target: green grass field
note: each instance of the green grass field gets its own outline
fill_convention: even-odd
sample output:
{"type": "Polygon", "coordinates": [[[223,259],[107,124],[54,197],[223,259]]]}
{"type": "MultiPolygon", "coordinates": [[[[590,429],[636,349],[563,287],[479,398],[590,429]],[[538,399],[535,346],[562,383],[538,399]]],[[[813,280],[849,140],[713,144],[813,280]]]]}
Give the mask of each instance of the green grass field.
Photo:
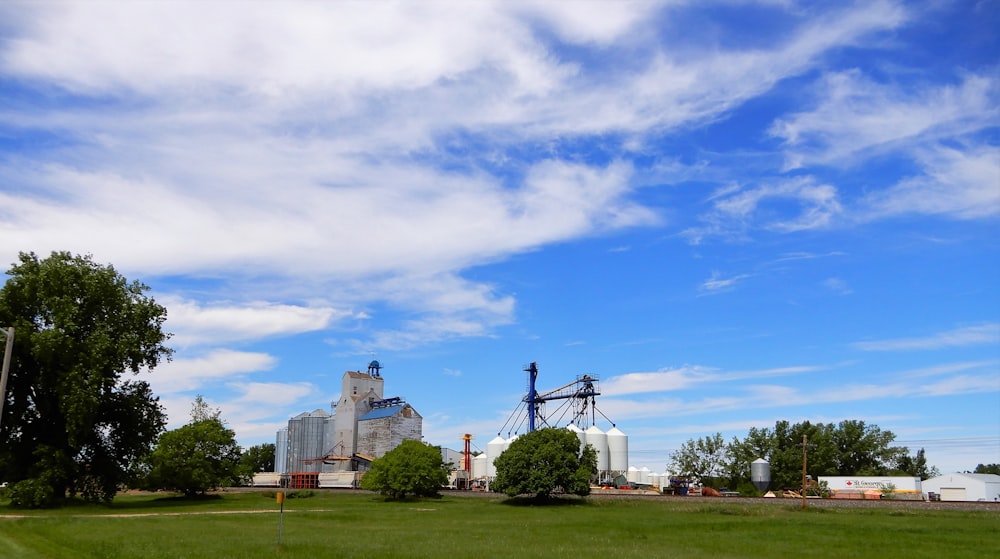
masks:
{"type": "Polygon", "coordinates": [[[731,499],[710,500],[661,497],[634,499],[588,498],[557,506],[513,505],[501,498],[446,495],[439,499],[389,503],[372,494],[322,491],[311,497],[285,500],[281,547],[277,545],[279,514],[274,497],[252,492],[226,492],[221,498],[196,501],[152,496],[119,496],[111,506],[78,505],[52,511],[23,511],[0,505],[0,559],[113,558],[360,558],[364,557],[453,558],[535,557],[548,559],[569,557],[634,558],[688,557],[697,558],[809,557],[814,558],[981,558],[995,555],[1000,548],[1000,514],[996,510],[948,511],[907,508],[799,508],[798,502],[757,503],[731,499]]]}

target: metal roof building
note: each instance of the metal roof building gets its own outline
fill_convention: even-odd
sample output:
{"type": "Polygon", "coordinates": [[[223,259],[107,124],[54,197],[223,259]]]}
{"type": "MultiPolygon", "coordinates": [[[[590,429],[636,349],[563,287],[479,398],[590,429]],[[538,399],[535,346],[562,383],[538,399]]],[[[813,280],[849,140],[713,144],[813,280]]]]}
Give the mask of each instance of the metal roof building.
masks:
{"type": "Polygon", "coordinates": [[[932,493],[943,501],[1000,501],[1000,475],[991,474],[949,473],[923,481],[920,488],[930,500],[932,493]]]}

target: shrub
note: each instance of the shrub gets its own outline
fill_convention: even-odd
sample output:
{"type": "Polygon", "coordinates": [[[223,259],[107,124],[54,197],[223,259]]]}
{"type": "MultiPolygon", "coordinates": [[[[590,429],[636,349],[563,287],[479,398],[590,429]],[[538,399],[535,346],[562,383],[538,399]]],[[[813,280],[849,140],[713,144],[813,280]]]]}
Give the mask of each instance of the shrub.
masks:
{"type": "Polygon", "coordinates": [[[8,490],[12,505],[22,508],[47,508],[55,506],[57,502],[55,492],[50,484],[38,479],[33,478],[20,481],[10,486],[8,490]]]}

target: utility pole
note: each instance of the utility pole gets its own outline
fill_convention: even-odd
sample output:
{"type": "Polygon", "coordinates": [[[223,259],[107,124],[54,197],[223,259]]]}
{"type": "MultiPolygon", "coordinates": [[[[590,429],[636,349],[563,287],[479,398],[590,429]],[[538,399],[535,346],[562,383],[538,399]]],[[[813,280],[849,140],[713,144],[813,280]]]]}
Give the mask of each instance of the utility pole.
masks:
{"type": "Polygon", "coordinates": [[[0,424],[2,424],[3,410],[6,398],[6,389],[13,346],[14,332],[14,327],[12,326],[5,331],[0,329],[0,332],[4,332],[6,336],[6,343],[2,366],[2,371],[0,371],[0,424]]]}
{"type": "Polygon", "coordinates": [[[806,475],[807,468],[807,448],[815,445],[809,445],[807,435],[803,434],[802,444],[798,445],[802,447],[802,482],[801,495],[802,501],[801,508],[806,510],[807,474],[806,475]]]}

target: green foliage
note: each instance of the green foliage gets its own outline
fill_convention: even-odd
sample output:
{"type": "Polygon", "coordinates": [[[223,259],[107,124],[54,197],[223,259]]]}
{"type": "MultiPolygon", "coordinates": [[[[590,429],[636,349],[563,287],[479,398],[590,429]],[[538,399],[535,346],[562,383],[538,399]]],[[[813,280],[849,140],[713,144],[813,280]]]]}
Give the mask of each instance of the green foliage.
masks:
{"type": "Polygon", "coordinates": [[[242,453],[240,460],[242,469],[250,475],[260,472],[271,472],[275,471],[275,446],[272,442],[267,444],[251,446],[242,453]]]}
{"type": "Polygon", "coordinates": [[[443,462],[440,449],[415,440],[404,440],[399,446],[372,462],[371,468],[361,479],[361,489],[375,491],[392,499],[401,499],[410,494],[417,496],[428,497],[436,496],[440,488],[448,482],[448,471],[443,462]]]}
{"type": "Polygon", "coordinates": [[[928,467],[925,455],[925,451],[922,447],[915,456],[911,456],[904,452],[899,457],[895,472],[907,476],[919,477],[923,480],[939,476],[941,472],[935,467],[928,467]]]}
{"type": "MultiPolygon", "coordinates": [[[[978,464],[973,473],[982,474],[993,474],[1000,475],[1000,464],[978,464]]],[[[935,474],[940,476],[940,473],[935,474]]]]}
{"type": "Polygon", "coordinates": [[[589,444],[581,450],[577,435],[565,429],[547,428],[531,432],[519,437],[495,460],[496,476],[491,485],[492,489],[510,496],[533,495],[538,498],[546,498],[556,491],[583,496],[590,494],[590,481],[597,472],[597,462],[596,451],[589,444]]]}
{"type": "Polygon", "coordinates": [[[235,440],[235,433],[226,427],[219,418],[195,420],[179,428],[163,434],[149,461],[150,469],[145,485],[149,489],[177,490],[187,495],[202,494],[211,489],[239,484],[241,472],[239,447],[235,440]]]}
{"type": "Polygon", "coordinates": [[[42,260],[32,253],[21,253],[0,293],[0,324],[15,326],[16,331],[8,382],[8,392],[0,428],[0,478],[11,483],[34,479],[27,487],[49,484],[52,504],[60,504],[68,493],[93,501],[110,502],[119,487],[135,479],[136,468],[164,427],[164,412],[146,382],[125,377],[153,368],[172,353],[163,345],[170,336],[162,330],[167,311],[144,294],[149,288],[137,282],[129,282],[111,267],[97,264],[88,256],[73,256],[63,251],[42,260]]]}
{"type": "Polygon", "coordinates": [[[16,483],[9,487],[7,495],[13,505],[22,508],[49,508],[55,505],[57,501],[55,493],[50,483],[39,479],[27,479],[16,483]]]}
{"type": "Polygon", "coordinates": [[[717,478],[722,476],[727,469],[726,466],[729,460],[729,450],[720,432],[712,436],[707,436],[697,440],[689,440],[677,451],[671,453],[671,463],[667,468],[672,474],[688,477],[695,477],[704,482],[708,478],[717,478]]]}
{"type": "Polygon", "coordinates": [[[848,420],[835,424],[813,424],[807,421],[793,425],[786,421],[777,421],[773,429],[752,427],[745,439],[734,438],[728,445],[722,441],[721,434],[688,441],[672,455],[668,470],[683,475],[710,476],[716,485],[738,487],[750,479],[750,463],[759,458],[766,458],[770,463],[771,489],[790,488],[799,489],[801,485],[803,435],[808,438],[807,470],[812,477],[840,475],[886,475],[896,471],[917,472],[907,475],[921,475],[936,474],[936,468],[927,468],[922,449],[915,458],[907,457],[907,448],[892,446],[895,434],[857,420],[848,420]]]}

